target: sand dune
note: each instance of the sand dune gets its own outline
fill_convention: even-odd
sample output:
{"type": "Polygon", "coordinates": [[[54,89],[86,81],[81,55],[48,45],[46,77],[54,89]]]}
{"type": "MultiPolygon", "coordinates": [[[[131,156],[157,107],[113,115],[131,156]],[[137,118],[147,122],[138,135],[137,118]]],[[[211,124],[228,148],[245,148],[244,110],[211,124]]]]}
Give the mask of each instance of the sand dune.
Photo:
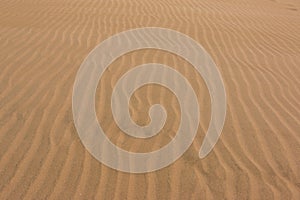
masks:
{"type": "Polygon", "coordinates": [[[164,1],[148,0],[88,0],[84,1],[74,0],[44,0],[38,1],[0,0],[0,195],[0,199],[300,199],[300,67],[300,2],[296,0],[230,1],[202,0],[170,0],[164,1]],[[168,113],[167,121],[162,131],[156,136],[145,140],[132,138],[123,133],[114,122],[110,107],[110,96],[117,81],[127,70],[144,63],[155,62],[165,64],[174,68],[189,80],[197,95],[200,106],[200,126],[194,142],[181,158],[171,165],[158,171],[145,174],[132,174],[116,171],[100,163],[87,152],[79,138],[73,122],[72,109],[72,91],[76,73],[84,59],[95,46],[113,34],[130,29],[150,26],[168,28],[182,32],[200,43],[209,53],[216,63],[223,77],[227,95],[227,113],[225,125],[219,141],[212,152],[203,159],[199,159],[198,152],[208,127],[211,112],[209,95],[203,80],[188,62],[176,55],[158,50],[144,50],[132,52],[120,57],[110,65],[99,83],[96,96],[96,107],[98,119],[112,142],[122,148],[134,152],[146,152],[158,149],[168,143],[176,134],[181,115],[176,97],[166,88],[155,85],[144,86],[134,93],[129,107],[132,118],[139,125],[149,124],[148,110],[151,104],[158,103],[164,105],[168,113]]]}

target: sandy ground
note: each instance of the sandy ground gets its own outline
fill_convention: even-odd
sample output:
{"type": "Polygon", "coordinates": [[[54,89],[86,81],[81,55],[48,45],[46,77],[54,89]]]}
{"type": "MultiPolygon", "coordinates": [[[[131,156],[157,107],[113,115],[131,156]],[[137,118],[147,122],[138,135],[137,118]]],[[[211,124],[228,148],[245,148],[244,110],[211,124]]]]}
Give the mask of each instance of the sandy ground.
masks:
{"type": "Polygon", "coordinates": [[[300,33],[300,2],[295,0],[251,0],[169,0],[163,1],[149,0],[0,0],[0,199],[240,199],[300,199],[300,33]],[[150,122],[147,113],[150,104],[159,103],[165,106],[168,113],[166,125],[159,135],[147,140],[134,139],[122,133],[115,124],[108,104],[112,89],[121,75],[131,68],[139,64],[151,62],[158,62],[174,67],[189,79],[198,96],[201,113],[200,127],[194,142],[181,158],[171,165],[159,171],[145,174],[130,174],[116,171],[105,166],[92,157],[83,146],[77,134],[73,121],[72,110],[72,90],[76,73],[85,57],[95,46],[108,37],[121,31],[148,26],[163,27],[173,29],[188,35],[204,46],[216,63],[224,80],[227,96],[227,117],[221,138],[210,155],[200,161],[198,152],[208,126],[210,114],[210,101],[206,86],[201,78],[186,61],[175,55],[157,50],[144,50],[130,53],[119,58],[106,71],[99,84],[96,97],[98,119],[112,142],[125,149],[137,152],[145,152],[157,149],[168,143],[176,133],[180,119],[179,105],[174,95],[164,88],[156,85],[145,86],[137,91],[131,99],[130,110],[133,119],[142,126],[150,122]]]}

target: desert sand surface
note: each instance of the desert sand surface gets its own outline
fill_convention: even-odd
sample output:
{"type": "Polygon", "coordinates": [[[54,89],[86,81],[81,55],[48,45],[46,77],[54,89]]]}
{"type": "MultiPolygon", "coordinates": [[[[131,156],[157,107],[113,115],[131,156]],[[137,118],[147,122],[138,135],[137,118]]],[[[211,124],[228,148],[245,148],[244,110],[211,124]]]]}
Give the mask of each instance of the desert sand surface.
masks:
{"type": "Polygon", "coordinates": [[[300,30],[300,1],[294,0],[164,0],[0,0],[0,184],[0,199],[172,199],[300,199],[300,30]],[[166,144],[175,136],[180,120],[180,113],[176,97],[166,88],[155,85],[147,85],[137,90],[131,99],[129,108],[133,120],[140,125],[149,124],[148,110],[150,105],[157,103],[164,105],[168,113],[168,117],[165,126],[157,136],[144,140],[130,137],[120,131],[113,118],[109,104],[112,90],[117,81],[125,72],[139,64],[152,62],[163,63],[176,69],[188,79],[196,92],[200,106],[200,125],[194,142],[181,158],[169,166],[158,171],[142,174],[133,174],[121,172],[110,168],[97,161],[85,148],[79,138],[73,121],[72,108],[72,91],[77,71],[89,52],[108,37],[125,30],[144,27],[161,27],[176,30],[189,36],[201,44],[213,58],[223,78],[227,96],[227,113],[223,132],[217,144],[211,153],[203,159],[199,159],[198,153],[209,124],[210,114],[210,100],[206,85],[190,64],[180,57],[164,51],[149,49],[132,52],[122,56],[112,63],[99,82],[96,97],[96,109],[99,122],[112,142],[124,149],[135,152],[146,152],[158,149],[166,144]]]}

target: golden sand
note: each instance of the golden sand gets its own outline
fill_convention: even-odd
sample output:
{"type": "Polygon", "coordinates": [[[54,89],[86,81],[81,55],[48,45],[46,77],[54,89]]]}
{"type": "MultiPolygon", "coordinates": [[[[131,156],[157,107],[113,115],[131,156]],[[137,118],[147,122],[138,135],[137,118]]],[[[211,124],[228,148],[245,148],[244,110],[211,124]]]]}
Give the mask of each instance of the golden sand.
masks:
{"type": "Polygon", "coordinates": [[[300,2],[295,0],[286,1],[256,0],[165,0],[24,0],[0,0],[0,199],[182,199],[300,199],[300,22],[300,2]],[[112,89],[121,75],[136,65],[151,62],[163,63],[175,68],[183,74],[191,83],[198,96],[201,114],[200,128],[192,145],[181,158],[171,165],[161,170],[145,174],[132,174],[120,172],[107,167],[92,157],[83,146],[78,136],[73,122],[72,109],[72,91],[76,73],[87,54],[99,43],[113,34],[130,29],[150,26],[168,28],[182,32],[202,44],[212,57],[217,65],[223,78],[227,95],[227,115],[225,125],[219,141],[211,153],[205,159],[199,159],[198,152],[206,132],[210,117],[210,101],[207,89],[202,79],[185,60],[175,55],[157,50],[145,50],[129,53],[116,60],[105,73],[99,84],[96,97],[98,118],[111,141],[125,149],[137,152],[146,152],[157,149],[168,143],[176,133],[180,119],[180,113],[177,100],[167,89],[154,85],[145,86],[137,91],[131,99],[130,110],[133,119],[141,126],[150,122],[147,114],[150,104],[159,103],[165,106],[168,113],[166,125],[159,135],[147,140],[134,139],[122,133],[113,120],[109,104],[112,89]]]}

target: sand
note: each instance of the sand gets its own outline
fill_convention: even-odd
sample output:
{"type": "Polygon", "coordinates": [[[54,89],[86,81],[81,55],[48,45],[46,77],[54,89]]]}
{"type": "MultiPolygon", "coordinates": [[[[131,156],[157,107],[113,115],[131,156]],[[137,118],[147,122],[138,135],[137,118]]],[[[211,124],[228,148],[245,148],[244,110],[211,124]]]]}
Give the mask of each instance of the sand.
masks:
{"type": "Polygon", "coordinates": [[[39,0],[0,0],[0,195],[0,199],[266,199],[300,199],[300,22],[300,2],[296,0],[254,0],[250,1],[244,0],[188,0],[184,1],[176,0],[159,1],[155,0],[39,0]],[[158,171],[144,174],[132,174],[120,172],[105,166],[90,155],[81,143],[73,122],[72,109],[72,91],[77,71],[84,59],[93,48],[102,41],[112,35],[130,29],[150,26],[169,28],[179,31],[189,36],[201,44],[213,58],[223,78],[227,95],[227,113],[225,125],[219,141],[211,153],[203,159],[199,159],[198,152],[208,127],[210,115],[210,100],[207,89],[202,79],[186,61],[175,55],[157,50],[144,50],[130,53],[119,58],[106,71],[99,84],[96,97],[98,119],[112,142],[125,149],[136,152],[146,152],[158,149],[168,143],[176,133],[180,119],[179,105],[174,95],[165,88],[154,85],[145,86],[137,91],[131,99],[130,112],[134,121],[142,126],[150,122],[147,114],[149,106],[156,102],[165,106],[168,113],[166,125],[159,135],[146,140],[132,138],[122,133],[113,120],[109,104],[112,89],[121,75],[136,65],[151,62],[158,62],[174,67],[190,80],[199,100],[201,115],[200,126],[194,142],[181,158],[171,165],[158,171]]]}

